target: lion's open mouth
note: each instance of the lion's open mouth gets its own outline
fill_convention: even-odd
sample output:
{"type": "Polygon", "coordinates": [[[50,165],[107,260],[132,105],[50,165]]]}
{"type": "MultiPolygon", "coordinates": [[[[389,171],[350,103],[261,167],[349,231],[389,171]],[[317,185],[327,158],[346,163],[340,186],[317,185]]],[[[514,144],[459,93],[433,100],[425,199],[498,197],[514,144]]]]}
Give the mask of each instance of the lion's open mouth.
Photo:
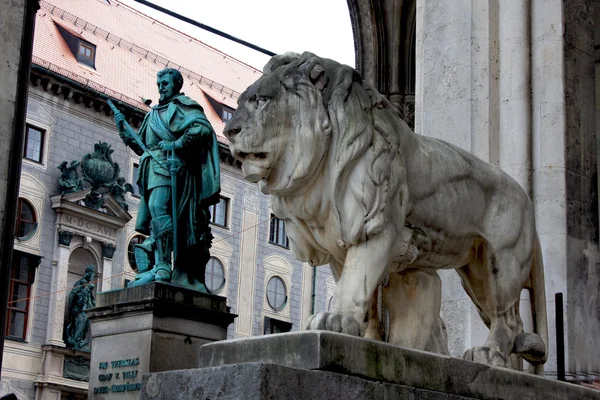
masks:
{"type": "Polygon", "coordinates": [[[267,153],[263,152],[255,153],[251,153],[239,152],[238,151],[237,156],[238,157],[244,161],[247,159],[255,159],[259,160],[266,159],[267,157],[267,153]]]}
{"type": "Polygon", "coordinates": [[[240,151],[236,151],[233,156],[242,163],[242,172],[245,179],[251,182],[256,183],[266,178],[269,169],[268,166],[268,153],[264,152],[249,153],[240,151]]]}

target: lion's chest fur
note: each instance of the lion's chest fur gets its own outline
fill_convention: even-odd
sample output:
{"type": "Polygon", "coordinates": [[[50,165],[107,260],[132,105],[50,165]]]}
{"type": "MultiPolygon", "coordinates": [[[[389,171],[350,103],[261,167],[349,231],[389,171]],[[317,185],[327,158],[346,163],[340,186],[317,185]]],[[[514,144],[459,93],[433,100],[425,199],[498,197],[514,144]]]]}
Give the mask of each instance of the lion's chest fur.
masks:
{"type": "Polygon", "coordinates": [[[326,185],[321,181],[316,185],[312,185],[301,192],[291,196],[272,196],[272,205],[274,214],[287,221],[287,232],[293,245],[292,249],[300,259],[316,265],[327,264],[331,256],[343,262],[346,250],[339,247],[338,243],[340,238],[339,224],[336,220],[332,211],[332,199],[326,185]]]}

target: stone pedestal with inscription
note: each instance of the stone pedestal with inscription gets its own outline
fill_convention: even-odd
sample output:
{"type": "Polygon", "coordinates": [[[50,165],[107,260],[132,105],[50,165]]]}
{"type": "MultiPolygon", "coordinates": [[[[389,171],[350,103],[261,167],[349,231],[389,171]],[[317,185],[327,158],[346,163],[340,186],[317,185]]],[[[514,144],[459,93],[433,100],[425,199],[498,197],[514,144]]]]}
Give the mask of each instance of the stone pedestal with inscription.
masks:
{"type": "Polygon", "coordinates": [[[140,399],[142,375],[149,372],[156,372],[195,368],[198,362],[200,348],[203,344],[226,339],[228,327],[237,315],[230,313],[226,303],[226,298],[202,293],[168,284],[155,282],[145,285],[97,294],[97,307],[87,312],[92,324],[92,354],[91,359],[88,398],[94,400],[119,399],[140,399]]]}

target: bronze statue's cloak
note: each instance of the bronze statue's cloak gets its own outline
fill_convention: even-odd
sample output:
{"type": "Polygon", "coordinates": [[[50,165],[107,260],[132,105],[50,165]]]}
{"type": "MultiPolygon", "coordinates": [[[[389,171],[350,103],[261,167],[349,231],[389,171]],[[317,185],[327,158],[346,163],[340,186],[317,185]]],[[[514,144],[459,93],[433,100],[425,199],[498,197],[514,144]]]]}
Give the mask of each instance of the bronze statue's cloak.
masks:
{"type": "Polygon", "coordinates": [[[207,210],[208,206],[219,202],[220,184],[220,170],[218,144],[215,133],[198,103],[183,94],[178,94],[168,104],[155,106],[145,117],[139,131],[140,137],[152,155],[145,151],[140,160],[138,183],[140,187],[141,199],[136,222],[136,231],[148,235],[151,217],[148,207],[148,199],[151,189],[158,186],[170,185],[171,180],[165,151],[160,150],[157,145],[161,140],[174,141],[175,151],[182,164],[177,176],[178,224],[179,249],[191,248],[204,243],[210,245],[210,238],[203,238],[208,230],[207,210]]]}

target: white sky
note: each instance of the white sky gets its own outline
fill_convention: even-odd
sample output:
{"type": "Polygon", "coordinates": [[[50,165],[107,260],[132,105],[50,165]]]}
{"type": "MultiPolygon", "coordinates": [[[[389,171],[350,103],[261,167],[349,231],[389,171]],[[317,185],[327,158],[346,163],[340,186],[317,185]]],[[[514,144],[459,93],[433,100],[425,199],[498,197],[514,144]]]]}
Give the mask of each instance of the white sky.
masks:
{"type": "MultiPolygon", "coordinates": [[[[148,0],[156,4],[204,24],[276,53],[310,51],[321,57],[330,58],[351,66],[355,66],[353,37],[348,8],[346,0],[303,0],[299,1],[287,0],[148,0]]],[[[261,70],[269,57],[149,8],[131,0],[121,1],[147,14],[236,58],[261,70]]]]}

